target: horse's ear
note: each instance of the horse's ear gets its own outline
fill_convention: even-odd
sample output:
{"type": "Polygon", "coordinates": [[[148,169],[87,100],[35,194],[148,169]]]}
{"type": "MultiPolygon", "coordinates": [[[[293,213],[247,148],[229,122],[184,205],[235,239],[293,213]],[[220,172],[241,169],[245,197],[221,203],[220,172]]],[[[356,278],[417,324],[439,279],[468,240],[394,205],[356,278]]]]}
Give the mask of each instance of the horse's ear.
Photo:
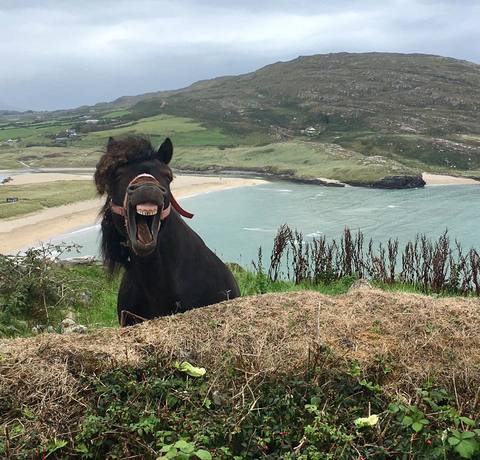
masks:
{"type": "Polygon", "coordinates": [[[159,148],[157,154],[157,158],[162,162],[166,164],[170,162],[173,155],[173,145],[170,139],[171,138],[166,138],[159,148]]]}
{"type": "Polygon", "coordinates": [[[107,142],[107,153],[110,150],[115,142],[114,138],[111,136],[110,136],[107,142]]]}

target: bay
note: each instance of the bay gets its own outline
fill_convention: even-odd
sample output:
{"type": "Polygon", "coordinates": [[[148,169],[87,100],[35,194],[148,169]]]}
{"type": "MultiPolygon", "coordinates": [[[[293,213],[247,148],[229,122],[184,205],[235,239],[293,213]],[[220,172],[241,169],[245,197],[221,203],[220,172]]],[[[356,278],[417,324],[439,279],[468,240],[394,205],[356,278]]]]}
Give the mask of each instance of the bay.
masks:
{"type": "MultiPolygon", "coordinates": [[[[452,240],[457,239],[465,249],[472,247],[480,247],[480,187],[468,185],[430,186],[421,189],[401,190],[382,190],[352,187],[336,188],[278,182],[251,187],[245,187],[208,193],[181,200],[182,206],[195,214],[194,219],[187,222],[223,260],[239,263],[244,266],[251,267],[251,261],[256,260],[258,249],[261,245],[265,258],[269,257],[274,237],[279,226],[285,223],[301,231],[307,240],[324,234],[327,238],[339,238],[346,226],[353,231],[361,230],[367,238],[372,238],[375,242],[386,241],[390,238],[398,238],[401,244],[413,239],[417,233],[424,233],[432,238],[436,238],[447,229],[452,240]]],[[[81,255],[98,255],[99,227],[95,226],[60,236],[55,241],[73,242],[82,245],[81,255]]]]}

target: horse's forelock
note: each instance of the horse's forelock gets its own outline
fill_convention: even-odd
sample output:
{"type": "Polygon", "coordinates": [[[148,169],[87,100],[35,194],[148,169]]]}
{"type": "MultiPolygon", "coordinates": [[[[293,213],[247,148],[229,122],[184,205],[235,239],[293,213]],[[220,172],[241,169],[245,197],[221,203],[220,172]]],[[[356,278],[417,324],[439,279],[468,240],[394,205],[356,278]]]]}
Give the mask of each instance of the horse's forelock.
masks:
{"type": "Polygon", "coordinates": [[[122,165],[135,162],[140,162],[154,157],[156,153],[149,139],[143,136],[128,136],[116,139],[110,138],[107,145],[106,153],[104,153],[97,164],[94,178],[98,193],[102,195],[109,192],[109,185],[113,179],[114,173],[117,168],[122,165]]]}

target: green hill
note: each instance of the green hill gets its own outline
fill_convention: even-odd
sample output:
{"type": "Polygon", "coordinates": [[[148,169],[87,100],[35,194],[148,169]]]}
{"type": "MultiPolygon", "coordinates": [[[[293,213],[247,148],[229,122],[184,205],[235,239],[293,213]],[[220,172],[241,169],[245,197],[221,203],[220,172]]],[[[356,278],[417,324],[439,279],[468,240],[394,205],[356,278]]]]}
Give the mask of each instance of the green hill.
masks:
{"type": "Polygon", "coordinates": [[[388,176],[408,177],[403,186],[418,185],[419,172],[426,171],[480,177],[480,121],[477,114],[480,104],[480,66],[470,62],[430,55],[382,53],[338,53],[295,58],[291,61],[272,64],[250,73],[237,76],[226,76],[198,82],[184,89],[122,97],[112,102],[73,110],[21,116],[12,124],[13,115],[9,120],[0,117],[0,142],[4,133],[7,139],[18,134],[26,137],[24,122],[34,123],[36,128],[29,138],[28,145],[45,145],[42,135],[50,141],[68,127],[76,126],[79,136],[63,142],[76,147],[100,147],[108,136],[122,133],[147,131],[156,140],[165,135],[173,136],[175,145],[183,147],[181,165],[197,165],[199,169],[238,168],[269,172],[276,171],[286,177],[313,180],[320,176],[355,184],[378,185],[388,176]],[[274,153],[278,151],[274,146],[267,162],[262,149],[258,164],[234,163],[234,159],[239,157],[231,148],[250,146],[253,163],[257,157],[255,148],[279,142],[292,142],[292,154],[286,163],[274,153]],[[307,145],[311,151],[310,176],[291,168],[299,142],[307,145]],[[208,155],[203,154],[202,164],[198,165],[197,146],[210,148],[208,155]],[[316,160],[319,151],[335,152],[328,159],[316,160]],[[343,163],[346,157],[352,158],[351,167],[336,166],[339,159],[343,163]],[[371,173],[370,164],[375,164],[375,175],[371,173]],[[90,118],[97,120],[95,124],[86,122],[90,118]]]}
{"type": "Polygon", "coordinates": [[[412,54],[371,53],[359,54],[340,53],[302,57],[286,62],[275,63],[248,74],[203,81],[176,92],[162,92],[128,98],[121,98],[114,103],[131,106],[133,111],[160,111],[190,117],[240,132],[260,130],[269,132],[272,136],[287,139],[301,134],[301,130],[310,127],[315,129],[311,137],[318,141],[334,142],[368,155],[379,154],[399,160],[409,165],[424,164],[440,168],[480,169],[480,121],[477,116],[480,105],[480,66],[469,62],[435,56],[412,54]]]}

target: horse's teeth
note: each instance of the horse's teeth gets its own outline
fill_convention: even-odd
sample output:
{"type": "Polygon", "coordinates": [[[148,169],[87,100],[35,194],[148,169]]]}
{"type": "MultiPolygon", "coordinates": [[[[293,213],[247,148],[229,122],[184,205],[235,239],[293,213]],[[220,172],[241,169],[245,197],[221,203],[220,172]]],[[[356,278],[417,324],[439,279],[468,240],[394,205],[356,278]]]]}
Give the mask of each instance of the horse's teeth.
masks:
{"type": "Polygon", "coordinates": [[[138,210],[137,213],[141,215],[150,216],[154,215],[157,213],[153,211],[142,210],[138,210]]]}
{"type": "Polygon", "coordinates": [[[152,216],[156,215],[158,210],[158,206],[153,204],[142,204],[136,206],[136,212],[141,215],[148,216],[152,216]]]}

